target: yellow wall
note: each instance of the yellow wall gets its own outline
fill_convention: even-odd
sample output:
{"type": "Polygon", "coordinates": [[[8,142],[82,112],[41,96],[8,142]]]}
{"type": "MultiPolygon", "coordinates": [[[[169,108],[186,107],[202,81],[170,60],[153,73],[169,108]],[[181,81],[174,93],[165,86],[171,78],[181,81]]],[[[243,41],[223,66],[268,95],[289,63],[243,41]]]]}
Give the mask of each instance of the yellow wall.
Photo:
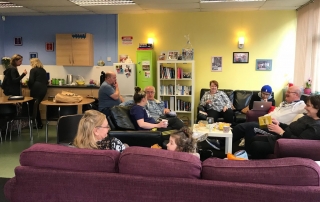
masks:
{"type": "Polygon", "coordinates": [[[154,38],[154,50],[158,56],[162,51],[176,50],[180,51],[187,44],[184,35],[189,34],[191,42],[193,46],[195,54],[194,58],[196,71],[195,84],[195,107],[199,102],[199,93],[201,88],[207,88],[210,80],[216,79],[219,83],[219,88],[226,89],[259,90],[263,84],[267,84],[271,85],[274,91],[277,105],[282,101],[282,90],[287,83],[287,79],[293,74],[296,30],[296,11],[249,11],[245,12],[226,12],[198,13],[176,13],[154,14],[118,14],[118,54],[128,54],[135,64],[136,58],[136,53],[139,43],[146,43],[148,38],[154,38]],[[273,64],[272,71],[255,71],[256,59],[272,59],[273,64]],[[243,64],[232,64],[232,52],[242,52],[249,52],[249,63],[243,64]],[[211,72],[211,56],[223,56],[222,68],[222,72],[211,72]],[[122,45],[121,36],[133,36],[133,45],[122,45]],[[238,49],[237,45],[239,36],[244,36],[245,40],[244,49],[238,49]]]}

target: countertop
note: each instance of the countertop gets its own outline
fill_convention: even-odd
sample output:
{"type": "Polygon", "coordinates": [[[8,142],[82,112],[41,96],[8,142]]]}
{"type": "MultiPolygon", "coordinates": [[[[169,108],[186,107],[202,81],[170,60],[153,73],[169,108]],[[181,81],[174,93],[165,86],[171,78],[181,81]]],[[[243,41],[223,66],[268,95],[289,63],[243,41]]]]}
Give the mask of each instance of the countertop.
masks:
{"type": "MultiPolygon", "coordinates": [[[[63,86],[55,85],[48,85],[48,88],[84,88],[89,89],[87,88],[92,89],[99,89],[100,87],[101,86],[89,85],[61,85],[63,86]]],[[[23,88],[27,88],[27,86],[22,86],[23,88]]]]}

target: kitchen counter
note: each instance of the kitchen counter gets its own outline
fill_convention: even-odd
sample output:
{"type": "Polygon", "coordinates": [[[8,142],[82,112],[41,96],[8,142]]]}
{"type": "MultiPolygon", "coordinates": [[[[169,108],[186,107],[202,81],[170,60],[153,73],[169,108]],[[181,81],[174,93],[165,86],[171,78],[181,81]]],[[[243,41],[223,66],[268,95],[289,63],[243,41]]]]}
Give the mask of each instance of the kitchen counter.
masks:
{"type": "MultiPolygon", "coordinates": [[[[55,85],[48,85],[48,88],[78,88],[93,89],[99,89],[100,87],[101,86],[89,85],[61,85],[63,86],[55,85]]],[[[22,86],[23,88],[27,88],[27,86],[22,86]]]]}

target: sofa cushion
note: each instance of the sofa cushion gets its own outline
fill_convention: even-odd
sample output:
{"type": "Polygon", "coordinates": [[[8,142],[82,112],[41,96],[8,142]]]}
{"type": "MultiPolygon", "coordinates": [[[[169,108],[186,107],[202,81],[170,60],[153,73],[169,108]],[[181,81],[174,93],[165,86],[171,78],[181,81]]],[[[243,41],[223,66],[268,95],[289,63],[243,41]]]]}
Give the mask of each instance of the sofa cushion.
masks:
{"type": "Polygon", "coordinates": [[[251,98],[253,94],[252,91],[242,90],[235,90],[234,93],[234,99],[233,103],[236,110],[239,111],[243,109],[247,106],[249,105],[251,98]]]}
{"type": "Polygon", "coordinates": [[[235,182],[252,183],[274,185],[303,186],[320,186],[320,181],[319,176],[320,172],[320,168],[313,160],[301,158],[292,157],[290,158],[283,158],[268,160],[258,160],[240,161],[236,161],[213,158],[206,159],[202,165],[202,179],[235,182]]]}
{"type": "Polygon", "coordinates": [[[143,176],[162,177],[190,178],[200,178],[201,168],[201,162],[199,158],[191,154],[183,152],[177,152],[159,149],[155,149],[140,147],[129,147],[120,155],[119,162],[119,173],[137,175],[143,176]]]}
{"type": "Polygon", "coordinates": [[[37,143],[33,145],[29,148],[23,151],[20,156],[20,164],[23,166],[30,166],[42,168],[50,168],[67,170],[78,171],[84,171],[103,172],[114,173],[118,171],[118,167],[117,166],[120,154],[118,151],[110,150],[81,149],[77,148],[68,147],[60,145],[52,144],[37,143]]]}
{"type": "Polygon", "coordinates": [[[110,109],[111,117],[113,123],[117,129],[124,130],[135,130],[135,128],[130,118],[130,107],[122,106],[115,106],[110,109]]]}

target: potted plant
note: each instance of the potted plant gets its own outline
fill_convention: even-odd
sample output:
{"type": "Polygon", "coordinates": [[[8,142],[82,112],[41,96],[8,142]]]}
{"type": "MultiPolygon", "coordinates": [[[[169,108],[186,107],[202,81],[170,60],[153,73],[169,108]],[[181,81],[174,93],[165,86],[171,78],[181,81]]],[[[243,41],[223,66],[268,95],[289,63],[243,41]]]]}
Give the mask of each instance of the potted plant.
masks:
{"type": "Polygon", "coordinates": [[[10,57],[2,57],[2,65],[6,70],[10,65],[10,57]]]}
{"type": "Polygon", "coordinates": [[[307,82],[306,81],[306,86],[304,90],[304,94],[306,94],[310,95],[311,93],[311,84],[312,82],[310,78],[309,78],[307,82]]]}

